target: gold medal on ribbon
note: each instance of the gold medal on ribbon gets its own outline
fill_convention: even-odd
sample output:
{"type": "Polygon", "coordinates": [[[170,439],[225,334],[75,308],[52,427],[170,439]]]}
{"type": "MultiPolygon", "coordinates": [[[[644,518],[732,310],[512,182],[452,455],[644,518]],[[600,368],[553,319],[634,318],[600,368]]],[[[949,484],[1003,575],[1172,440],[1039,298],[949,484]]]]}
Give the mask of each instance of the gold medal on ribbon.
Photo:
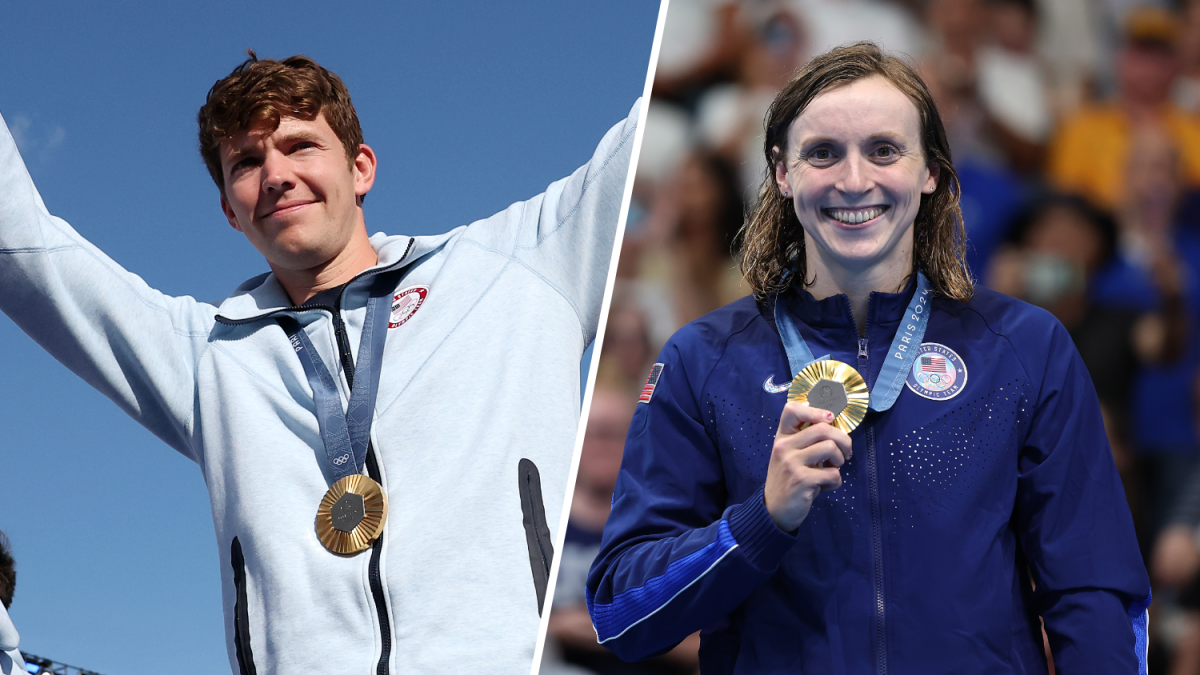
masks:
{"type": "Polygon", "coordinates": [[[353,555],[367,549],[382,533],[386,519],[388,506],[386,495],[376,481],[364,475],[356,474],[340,478],[327,492],[321,502],[316,515],[316,530],[321,543],[331,552],[342,555],[353,555]]]}
{"type": "Polygon", "coordinates": [[[836,416],[832,424],[848,434],[863,421],[869,403],[869,391],[864,380],[854,368],[843,362],[828,359],[813,362],[801,370],[792,381],[787,396],[788,401],[807,402],[810,406],[830,411],[836,416]]]}

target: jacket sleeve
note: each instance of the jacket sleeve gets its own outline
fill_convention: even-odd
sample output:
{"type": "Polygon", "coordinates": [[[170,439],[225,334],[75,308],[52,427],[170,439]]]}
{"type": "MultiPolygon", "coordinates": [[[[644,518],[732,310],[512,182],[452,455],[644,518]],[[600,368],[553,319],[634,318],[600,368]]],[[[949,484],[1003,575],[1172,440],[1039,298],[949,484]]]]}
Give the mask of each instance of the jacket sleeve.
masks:
{"type": "Polygon", "coordinates": [[[629,173],[641,106],[640,100],[634,104],[627,118],[606,132],[589,161],[570,175],[549,185],[545,192],[527,201],[514,204],[505,211],[484,222],[495,227],[484,227],[488,234],[477,231],[469,235],[484,247],[488,238],[495,240],[492,246],[526,268],[561,295],[577,316],[583,339],[580,350],[594,339],[613,253],[614,240],[629,173]]]}
{"type": "Polygon", "coordinates": [[[718,449],[703,425],[703,410],[695,394],[710,368],[688,369],[673,341],[664,348],[661,373],[648,401],[637,404],[602,544],[587,581],[587,603],[600,642],[626,661],[647,658],[667,650],[692,633],[720,622],[774,574],[782,557],[796,539],[778,528],[765,508],[762,490],[742,504],[729,505],[718,449]]]}
{"type": "Polygon", "coordinates": [[[116,403],[142,425],[181,453],[196,459],[190,447],[196,359],[205,346],[216,309],[187,297],[173,298],[151,289],[141,278],[127,272],[74,231],[66,222],[49,214],[26,169],[6,124],[0,117],[0,310],[64,365],[116,403]]]}
{"type": "Polygon", "coordinates": [[[5,608],[0,603],[0,675],[21,675],[26,674],[25,663],[18,649],[19,636],[5,608]]]}
{"type": "Polygon", "coordinates": [[[1034,602],[1043,619],[1058,672],[1146,673],[1147,611],[1150,601],[1150,586],[1134,532],[1132,519],[1105,433],[1099,404],[1089,376],[1066,330],[1055,321],[1048,350],[1043,342],[1038,351],[1047,360],[1030,370],[1042,373],[1041,383],[1032,383],[1038,392],[1025,445],[1020,455],[1014,523],[1035,582],[1034,602]]]}

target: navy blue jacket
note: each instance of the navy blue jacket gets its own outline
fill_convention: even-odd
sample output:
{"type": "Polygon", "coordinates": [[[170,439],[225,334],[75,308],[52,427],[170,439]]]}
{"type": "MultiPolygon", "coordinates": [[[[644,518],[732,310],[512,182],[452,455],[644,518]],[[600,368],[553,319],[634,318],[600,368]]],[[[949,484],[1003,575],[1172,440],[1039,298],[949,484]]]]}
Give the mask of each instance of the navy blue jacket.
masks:
{"type": "MultiPolygon", "coordinates": [[[[779,530],[764,507],[763,485],[786,393],[766,389],[790,381],[788,361],[774,324],[772,306],[745,297],[682,328],[663,349],[661,375],[648,403],[638,403],[602,544],[588,579],[588,604],[600,641],[628,661],[664,652],[695,630],[702,630],[702,673],[1046,673],[1039,619],[1042,615],[1060,673],[1145,673],[1146,617],[1150,587],[1091,381],[1065,329],[1047,312],[981,287],[968,303],[935,298],[924,342],[942,344],[958,353],[967,369],[967,383],[952,399],[930,400],[905,387],[890,410],[870,413],[852,435],[854,455],[842,468],[843,486],[818,495],[807,518],[793,535],[779,530]]],[[[813,353],[852,364],[873,385],[916,284],[900,294],[871,294],[865,340],[859,339],[846,296],[816,300],[803,290],[782,295],[813,353]]]]}

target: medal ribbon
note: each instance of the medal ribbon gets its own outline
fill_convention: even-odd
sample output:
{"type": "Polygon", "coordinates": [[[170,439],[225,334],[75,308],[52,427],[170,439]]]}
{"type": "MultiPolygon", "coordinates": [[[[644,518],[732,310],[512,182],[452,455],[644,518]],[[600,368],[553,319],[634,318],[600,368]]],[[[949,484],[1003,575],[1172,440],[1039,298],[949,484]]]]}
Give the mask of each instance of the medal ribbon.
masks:
{"type": "Polygon", "coordinates": [[[301,362],[314,394],[315,407],[328,465],[334,482],[346,476],[360,473],[365,463],[373,412],[375,406],[390,309],[389,295],[395,284],[387,283],[393,276],[382,274],[377,276],[371,290],[361,336],[348,409],[343,414],[340,396],[334,378],[298,321],[289,315],[276,318],[287,334],[301,362]]]}
{"type": "MultiPolygon", "coordinates": [[[[880,412],[888,410],[894,403],[903,387],[927,328],[929,313],[930,285],[924,274],[917,272],[917,288],[893,339],[886,359],[870,393],[870,409],[880,412]]],[[[785,349],[793,377],[813,361],[828,359],[828,355],[815,359],[781,298],[776,297],[775,314],[776,325],[785,349]]]]}

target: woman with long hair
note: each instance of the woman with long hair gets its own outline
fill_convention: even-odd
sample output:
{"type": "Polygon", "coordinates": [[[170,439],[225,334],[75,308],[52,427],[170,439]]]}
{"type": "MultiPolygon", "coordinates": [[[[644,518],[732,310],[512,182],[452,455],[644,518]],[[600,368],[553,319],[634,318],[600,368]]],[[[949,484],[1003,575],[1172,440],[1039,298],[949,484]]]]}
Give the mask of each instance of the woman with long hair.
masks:
{"type": "Polygon", "coordinates": [[[910,65],[862,42],[814,58],[779,94],[767,114],[764,152],[768,165],[757,204],[742,233],[745,277],[755,293],[685,326],[667,343],[640,396],[600,553],[588,579],[589,606],[600,641],[628,660],[658,654],[701,629],[704,673],[811,672],[827,673],[1045,673],[1042,618],[1056,664],[1067,672],[1145,672],[1147,579],[1091,382],[1067,333],[1049,313],[989,290],[975,289],[964,261],[965,237],[949,145],[933,99],[910,65]]]}

